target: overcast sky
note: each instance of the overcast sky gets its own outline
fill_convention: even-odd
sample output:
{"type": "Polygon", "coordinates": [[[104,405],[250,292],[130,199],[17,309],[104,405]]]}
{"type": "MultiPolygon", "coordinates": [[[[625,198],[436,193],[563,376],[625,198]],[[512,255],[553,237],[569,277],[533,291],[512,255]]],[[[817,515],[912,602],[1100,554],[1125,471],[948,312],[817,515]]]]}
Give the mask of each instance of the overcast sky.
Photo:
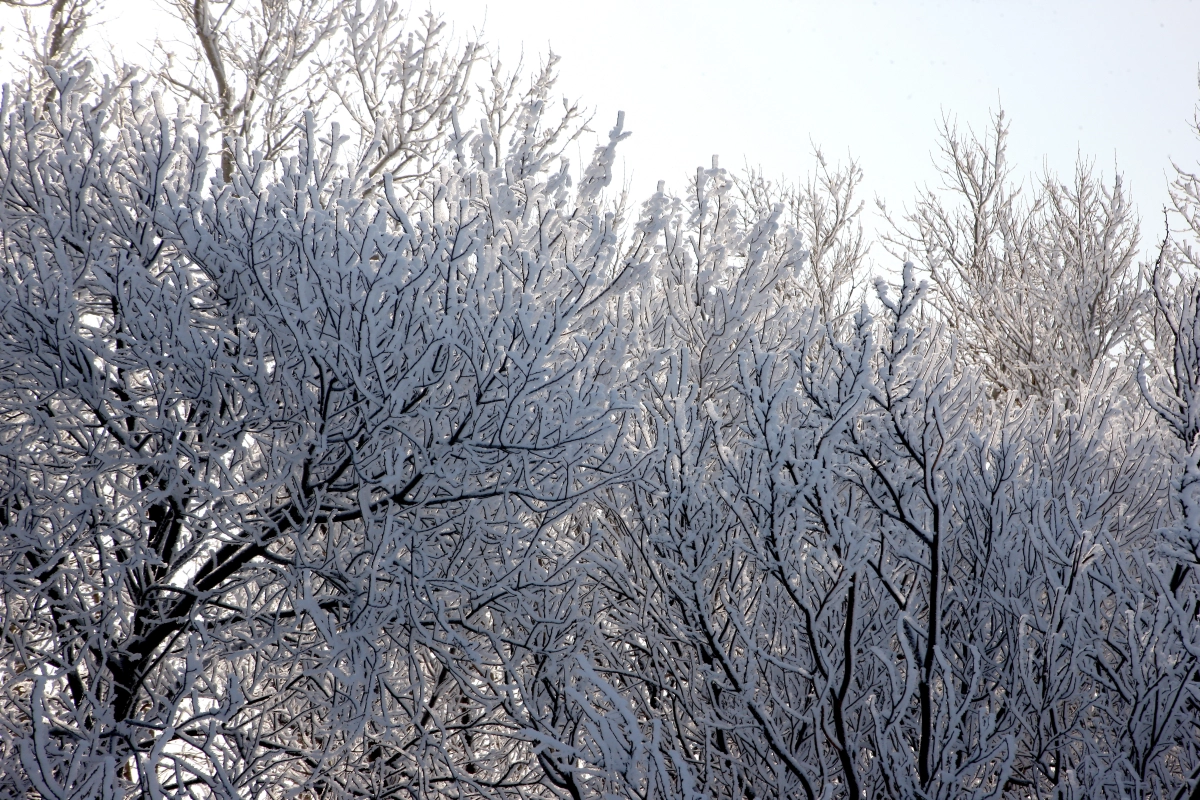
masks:
{"type": "MultiPolygon", "coordinates": [[[[1200,162],[1200,144],[1189,126],[1200,98],[1200,4],[1183,0],[1110,0],[1086,2],[856,2],[613,0],[593,4],[555,0],[455,0],[433,4],[462,35],[482,27],[487,40],[513,61],[522,53],[533,62],[551,46],[562,58],[562,91],[596,109],[595,130],[606,132],[621,109],[634,136],[624,145],[624,175],[637,197],[645,196],[661,178],[677,188],[716,152],[725,166],[761,165],[769,176],[802,177],[812,165],[812,142],[832,158],[856,157],[865,171],[868,201],[878,193],[894,210],[910,200],[917,185],[937,180],[930,161],[938,123],[945,114],[981,131],[1001,105],[1012,123],[1010,157],[1023,175],[1040,171],[1044,164],[1067,177],[1080,153],[1109,176],[1118,164],[1150,229],[1157,230],[1171,160],[1193,166],[1200,162]]],[[[100,32],[122,51],[152,39],[162,17],[154,12],[155,0],[108,0],[100,32]]],[[[13,14],[2,19],[12,34],[13,14]]]]}

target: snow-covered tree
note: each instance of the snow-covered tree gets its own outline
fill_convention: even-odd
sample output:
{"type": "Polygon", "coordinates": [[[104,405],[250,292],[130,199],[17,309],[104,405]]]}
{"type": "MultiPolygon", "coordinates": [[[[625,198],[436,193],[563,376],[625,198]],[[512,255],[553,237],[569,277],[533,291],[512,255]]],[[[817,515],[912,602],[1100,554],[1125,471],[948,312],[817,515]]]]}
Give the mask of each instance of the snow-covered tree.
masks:
{"type": "Polygon", "coordinates": [[[86,62],[79,50],[79,42],[97,5],[96,0],[0,0],[0,8],[7,7],[19,9],[23,12],[24,46],[22,54],[25,65],[29,70],[28,80],[30,84],[25,91],[31,99],[40,97],[47,108],[53,97],[54,85],[49,76],[50,72],[61,72],[71,69],[87,68],[86,62]],[[32,15],[44,9],[46,14],[44,27],[32,15]]]}
{"type": "Polygon", "coordinates": [[[946,135],[964,212],[925,195],[905,239],[921,262],[864,298],[857,167],[816,162],[812,179],[795,185],[703,167],[677,196],[664,185],[636,209],[609,189],[624,118],[578,169],[564,155],[586,121],[571,102],[552,114],[555,59],[531,75],[483,62],[482,44],[454,45],[431,14],[409,36],[406,17],[390,2],[241,6],[205,1],[187,5],[201,48],[189,71],[108,79],[73,57],[3,91],[0,119],[0,795],[28,798],[638,798],[837,798],[1195,798],[1200,795],[1200,449],[1200,317],[1191,236],[1200,234],[1196,181],[1183,171],[1175,184],[1176,225],[1149,284],[1156,316],[1144,318],[1128,198],[1082,171],[1073,186],[1047,182],[1027,207],[1005,178],[1002,123],[987,146],[946,135]],[[1129,391],[1127,364],[1142,350],[1141,392],[1129,391]],[[204,105],[164,101],[186,83],[204,105]],[[1067,270],[1069,291],[1049,292],[1053,270],[1067,270]],[[330,95],[306,96],[318,74],[330,95]],[[289,19],[295,41],[270,34],[289,19]]]}
{"type": "Polygon", "coordinates": [[[1073,180],[1066,184],[1050,173],[1028,190],[1014,183],[1007,155],[1008,125],[1001,112],[982,138],[962,133],[949,123],[942,123],[940,171],[944,182],[939,191],[925,190],[903,219],[892,222],[897,231],[888,239],[895,249],[912,255],[936,289],[931,300],[951,332],[958,336],[963,355],[978,367],[995,391],[1047,397],[1056,391],[1071,394],[1106,367],[1139,350],[1139,327],[1147,299],[1145,283],[1137,262],[1138,220],[1119,173],[1108,186],[1089,163],[1080,160],[1073,180]]]}
{"type": "Polygon", "coordinates": [[[520,785],[545,779],[537,758],[558,758],[560,723],[505,671],[551,653],[560,671],[559,636],[580,642],[568,623],[547,632],[540,626],[570,594],[573,529],[563,513],[591,488],[619,478],[627,467],[615,445],[625,403],[617,394],[623,337],[604,319],[608,295],[642,269],[643,251],[622,249],[600,200],[613,150],[603,147],[574,190],[565,163],[538,158],[535,108],[498,163],[485,131],[458,138],[458,156],[442,166],[437,192],[404,206],[387,179],[380,197],[364,198],[368,165],[338,161],[343,137],[302,121],[295,151],[273,164],[239,150],[231,183],[211,171],[206,125],[172,117],[122,86],[86,88],[67,76],[49,118],[6,93],[0,176],[3,192],[3,396],[6,781],[49,797],[119,796],[130,791],[176,796],[257,796],[269,791],[391,791],[448,780],[520,785]]]}

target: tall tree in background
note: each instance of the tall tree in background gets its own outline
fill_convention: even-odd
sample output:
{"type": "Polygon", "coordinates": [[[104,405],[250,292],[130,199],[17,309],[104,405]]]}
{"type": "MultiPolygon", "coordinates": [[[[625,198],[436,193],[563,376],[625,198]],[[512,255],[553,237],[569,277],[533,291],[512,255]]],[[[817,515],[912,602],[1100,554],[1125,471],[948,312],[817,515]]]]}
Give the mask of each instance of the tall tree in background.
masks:
{"type": "Polygon", "coordinates": [[[234,148],[259,149],[268,160],[280,154],[296,131],[294,121],[302,108],[316,114],[318,120],[341,119],[376,185],[389,173],[400,192],[415,192],[453,152],[450,140],[463,135],[457,118],[478,112],[486,118],[494,158],[499,161],[515,126],[538,128],[543,157],[577,137],[584,127],[580,106],[564,102],[563,113],[551,125],[549,112],[556,76],[557,59],[551,54],[538,73],[528,76],[520,66],[508,72],[496,53],[489,57],[480,42],[472,39],[460,44],[450,39],[445,21],[429,10],[414,20],[396,0],[305,0],[301,2],[248,2],[244,0],[179,0],[172,8],[190,35],[188,42],[158,42],[160,61],[154,75],[188,102],[205,104],[218,120],[222,146],[222,171],[228,181],[233,173],[234,148]],[[487,74],[482,87],[471,83],[481,61],[487,74]]]}
{"type": "Polygon", "coordinates": [[[295,134],[295,120],[301,109],[311,107],[322,98],[316,71],[311,68],[319,48],[335,34],[337,20],[334,3],[323,0],[249,2],[201,0],[178,0],[172,7],[191,35],[190,46],[162,46],[164,63],[158,74],[167,83],[191,99],[207,105],[217,121],[222,139],[222,172],[225,180],[232,181],[235,155],[233,149],[238,143],[249,150],[260,148],[266,158],[276,158],[295,134]]]}
{"type": "Polygon", "coordinates": [[[943,123],[939,170],[944,178],[940,191],[926,190],[902,220],[893,222],[892,246],[912,254],[934,285],[933,302],[967,355],[997,392],[1015,392],[1017,397],[1048,396],[1055,390],[1070,394],[1092,379],[1097,369],[1139,349],[1139,327],[1147,302],[1145,279],[1137,263],[1138,221],[1118,175],[1108,187],[1095,174],[1091,165],[1081,161],[1072,182],[1064,184],[1051,174],[1025,192],[1013,181],[1007,155],[1008,126],[1001,112],[982,138],[962,133],[948,123],[943,123]]]}
{"type": "Polygon", "coordinates": [[[76,50],[90,18],[99,8],[101,4],[95,0],[0,0],[0,6],[7,6],[24,10],[26,46],[23,53],[30,69],[31,97],[41,94],[47,111],[53,98],[54,87],[48,76],[48,72],[62,72],[81,64],[81,54],[76,50]],[[30,12],[45,10],[48,16],[44,29],[35,24],[30,12]]]}

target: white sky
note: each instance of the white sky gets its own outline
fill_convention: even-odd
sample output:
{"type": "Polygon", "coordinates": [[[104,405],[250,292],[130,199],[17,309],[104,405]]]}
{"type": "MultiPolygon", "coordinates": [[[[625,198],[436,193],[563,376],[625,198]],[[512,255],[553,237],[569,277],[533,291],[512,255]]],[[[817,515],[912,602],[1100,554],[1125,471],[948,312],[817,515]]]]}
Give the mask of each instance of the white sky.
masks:
{"type": "Polygon", "coordinates": [[[1076,2],[795,1],[679,2],[672,0],[612,0],[575,13],[550,0],[455,0],[447,14],[461,27],[487,16],[486,33],[503,48],[540,51],[549,43],[562,56],[563,87],[598,108],[595,128],[606,131],[619,108],[626,111],[626,127],[635,133],[623,150],[636,194],[646,194],[660,178],[677,187],[715,152],[729,168],[760,164],[768,175],[803,176],[810,168],[813,141],[830,157],[855,156],[864,168],[868,201],[879,193],[894,211],[912,198],[917,185],[937,181],[930,157],[943,113],[982,132],[991,111],[1002,105],[1011,122],[1010,157],[1020,174],[1036,173],[1045,164],[1065,177],[1073,171],[1077,153],[1094,159],[1107,176],[1118,164],[1146,222],[1147,236],[1157,236],[1171,157],[1183,166],[1200,162],[1200,144],[1189,125],[1200,97],[1200,2],[1139,0],[1076,2]]]}
{"type": "MultiPolygon", "coordinates": [[[[912,198],[916,185],[937,180],[931,164],[937,125],[944,113],[982,131],[992,111],[1002,104],[1011,122],[1010,157],[1021,175],[1036,172],[1045,164],[1067,177],[1078,153],[1094,159],[1107,176],[1117,162],[1144,217],[1146,234],[1157,238],[1171,157],[1183,166],[1200,163],[1200,144],[1189,125],[1200,97],[1200,3],[1183,0],[1093,0],[1089,2],[997,2],[749,0],[740,1],[612,0],[585,3],[566,0],[456,0],[433,4],[461,34],[483,27],[485,38],[511,62],[523,51],[528,63],[552,47],[561,57],[562,91],[596,109],[595,130],[606,133],[621,108],[634,135],[623,147],[624,175],[636,198],[646,197],[660,178],[677,188],[716,152],[725,166],[761,165],[769,176],[802,177],[812,166],[812,142],[833,159],[854,155],[866,173],[866,200],[882,195],[894,211],[912,198]]],[[[155,0],[108,0],[98,32],[137,62],[131,49],[151,40],[162,19],[155,0]]],[[[8,39],[20,24],[10,10],[0,14],[8,39]]]]}

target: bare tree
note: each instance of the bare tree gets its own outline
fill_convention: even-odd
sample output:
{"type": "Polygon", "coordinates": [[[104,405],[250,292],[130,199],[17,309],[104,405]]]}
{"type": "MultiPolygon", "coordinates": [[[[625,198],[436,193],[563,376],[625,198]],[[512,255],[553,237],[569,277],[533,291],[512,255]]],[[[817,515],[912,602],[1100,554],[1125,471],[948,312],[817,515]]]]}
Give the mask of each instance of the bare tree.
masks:
{"type": "Polygon", "coordinates": [[[49,112],[56,90],[50,72],[61,74],[78,65],[82,55],[78,49],[79,41],[85,30],[89,20],[100,7],[98,0],[0,0],[0,5],[23,9],[26,45],[23,55],[30,69],[31,94],[43,96],[42,107],[49,112]],[[44,26],[37,24],[31,11],[45,9],[48,14],[44,26]]]}
{"type": "Polygon", "coordinates": [[[268,159],[278,155],[298,131],[295,120],[301,109],[318,105],[322,95],[318,72],[312,67],[319,48],[333,37],[338,20],[332,0],[315,0],[250,2],[246,0],[176,0],[172,7],[191,35],[190,47],[175,48],[159,43],[163,61],[157,75],[185,96],[208,106],[218,122],[223,143],[221,171],[226,182],[233,178],[236,142],[249,149],[261,148],[268,159]]]}
{"type": "Polygon", "coordinates": [[[827,319],[844,319],[856,311],[865,287],[865,261],[869,248],[860,222],[864,203],[856,196],[864,175],[855,161],[832,165],[818,148],[815,152],[815,169],[801,185],[767,181],[760,171],[750,170],[736,183],[751,215],[766,216],[776,204],[783,204],[782,224],[789,226],[805,241],[808,257],[803,271],[786,290],[799,302],[816,301],[827,319]]]}
{"type": "Polygon", "coordinates": [[[1019,396],[1048,396],[1055,390],[1071,394],[1099,368],[1137,349],[1136,333],[1146,298],[1144,279],[1137,263],[1138,222],[1118,174],[1110,187],[1095,176],[1091,165],[1081,161],[1070,185],[1046,174],[1037,188],[1025,191],[1013,182],[1007,156],[1008,125],[1000,112],[983,138],[962,134],[948,122],[941,129],[941,193],[927,189],[901,221],[891,221],[895,232],[887,239],[894,247],[912,254],[934,283],[933,302],[967,355],[998,392],[1014,391],[1019,396]]]}
{"type": "Polygon", "coordinates": [[[339,106],[355,124],[363,147],[377,147],[370,173],[377,176],[387,171],[397,178],[408,176],[427,177],[436,167],[436,156],[444,152],[455,114],[465,112],[471,99],[470,74],[481,55],[481,44],[469,40],[458,49],[448,46],[446,23],[430,11],[422,15],[414,29],[407,28],[408,19],[398,2],[378,2],[366,9],[361,2],[339,4],[336,12],[341,31],[334,56],[321,65],[321,75],[339,101],[339,106]]]}

